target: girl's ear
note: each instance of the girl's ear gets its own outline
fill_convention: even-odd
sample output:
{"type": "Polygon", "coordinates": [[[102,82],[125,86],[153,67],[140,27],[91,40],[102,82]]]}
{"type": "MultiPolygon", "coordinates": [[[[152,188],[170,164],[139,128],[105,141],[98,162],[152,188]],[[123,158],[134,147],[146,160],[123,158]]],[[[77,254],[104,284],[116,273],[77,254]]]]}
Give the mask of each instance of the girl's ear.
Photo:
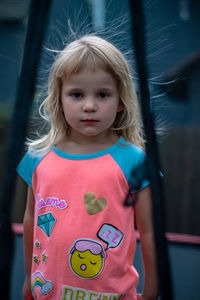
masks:
{"type": "Polygon", "coordinates": [[[117,113],[118,112],[120,112],[124,110],[124,105],[122,101],[121,102],[121,98],[118,105],[117,113]]]}

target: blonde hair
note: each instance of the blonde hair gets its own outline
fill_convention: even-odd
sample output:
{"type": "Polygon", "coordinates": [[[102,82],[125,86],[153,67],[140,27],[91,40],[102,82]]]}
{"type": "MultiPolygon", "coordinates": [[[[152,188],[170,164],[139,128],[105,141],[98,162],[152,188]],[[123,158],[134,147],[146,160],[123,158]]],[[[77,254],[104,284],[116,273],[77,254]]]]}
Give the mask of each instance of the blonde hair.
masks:
{"type": "Polygon", "coordinates": [[[85,69],[93,71],[100,69],[106,70],[116,79],[118,86],[120,99],[124,107],[123,111],[118,113],[112,129],[115,130],[118,136],[123,136],[125,140],[144,148],[143,134],[138,102],[130,70],[127,61],[119,50],[113,45],[100,37],[88,35],[72,42],[59,53],[52,67],[49,78],[48,91],[48,95],[42,103],[39,110],[41,117],[49,122],[50,127],[48,133],[38,139],[33,141],[28,142],[29,150],[40,151],[48,151],[68,134],[70,129],[60,108],[62,81],[63,77],[68,77],[85,69]]]}

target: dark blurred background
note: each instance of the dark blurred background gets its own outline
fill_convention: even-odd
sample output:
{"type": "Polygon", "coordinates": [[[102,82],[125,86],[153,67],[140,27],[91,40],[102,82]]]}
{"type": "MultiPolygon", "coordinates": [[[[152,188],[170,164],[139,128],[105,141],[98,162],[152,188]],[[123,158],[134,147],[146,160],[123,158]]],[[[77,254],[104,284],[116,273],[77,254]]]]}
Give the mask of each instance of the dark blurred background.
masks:
{"type": "MultiPolygon", "coordinates": [[[[152,109],[162,133],[159,142],[162,170],[164,174],[164,185],[166,196],[167,231],[172,232],[200,235],[200,222],[199,213],[200,209],[199,188],[200,162],[199,158],[200,146],[200,102],[199,98],[200,70],[200,2],[196,0],[185,0],[165,1],[145,0],[144,5],[146,20],[149,83],[152,99],[152,109]]],[[[53,0],[49,19],[39,72],[37,94],[44,91],[50,65],[53,60],[53,54],[45,48],[62,49],[67,42],[72,39],[68,24],[68,18],[74,31],[79,34],[97,31],[100,35],[107,37],[119,47],[127,56],[134,66],[133,54],[129,20],[129,8],[127,0],[104,1],[100,0],[75,0],[71,1],[61,0],[57,1],[53,0]]],[[[0,157],[2,161],[4,152],[9,125],[16,94],[23,52],[28,16],[29,0],[0,0],[0,157]]],[[[21,181],[17,186],[13,212],[13,222],[22,223],[25,204],[25,197],[26,191],[21,181]]]]}
{"type": "MultiPolygon", "coordinates": [[[[200,0],[144,0],[144,6],[146,22],[148,71],[151,96],[151,106],[160,133],[158,137],[162,171],[164,175],[164,183],[166,222],[167,231],[171,233],[186,234],[194,236],[200,236],[200,221],[199,214],[200,208],[199,193],[200,161],[199,157],[200,149],[200,101],[199,97],[200,75],[200,0]]],[[[37,102],[43,100],[40,94],[45,92],[49,69],[55,54],[47,49],[62,49],[67,42],[73,40],[72,28],[76,36],[96,32],[116,44],[128,58],[134,70],[133,45],[131,38],[129,0],[52,0],[48,24],[42,54],[37,82],[37,90],[32,111],[34,116],[37,109],[37,102]]],[[[7,137],[9,133],[9,126],[15,101],[23,53],[30,0],[0,0],[0,7],[0,181],[2,177],[2,163],[5,156],[7,137]]],[[[13,208],[13,223],[22,223],[26,200],[26,186],[18,177],[13,208]]],[[[34,134],[33,121],[29,126],[29,133],[34,134]]],[[[137,89],[137,80],[135,82],[137,89]]]]}

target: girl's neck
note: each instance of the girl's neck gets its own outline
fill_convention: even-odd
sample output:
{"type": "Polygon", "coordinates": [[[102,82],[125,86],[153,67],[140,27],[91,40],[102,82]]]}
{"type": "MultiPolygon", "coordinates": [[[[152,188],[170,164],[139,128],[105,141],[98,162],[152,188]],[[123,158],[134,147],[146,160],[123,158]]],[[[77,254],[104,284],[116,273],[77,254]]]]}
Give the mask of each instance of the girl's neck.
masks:
{"type": "Polygon", "coordinates": [[[117,142],[119,138],[116,133],[112,131],[112,134],[99,136],[80,136],[82,135],[77,136],[76,134],[70,134],[66,136],[63,140],[56,145],[57,148],[62,151],[71,154],[89,154],[97,152],[102,151],[112,146],[117,142]]]}

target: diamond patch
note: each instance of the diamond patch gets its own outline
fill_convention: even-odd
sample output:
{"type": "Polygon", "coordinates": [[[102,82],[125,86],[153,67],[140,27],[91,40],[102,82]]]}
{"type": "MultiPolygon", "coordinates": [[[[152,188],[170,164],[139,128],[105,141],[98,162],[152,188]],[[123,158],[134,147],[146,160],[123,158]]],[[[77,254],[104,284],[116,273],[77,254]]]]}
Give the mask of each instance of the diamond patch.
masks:
{"type": "Polygon", "coordinates": [[[50,237],[51,234],[56,221],[56,220],[51,212],[47,213],[46,213],[38,216],[37,225],[38,226],[42,229],[47,236],[50,237]]]}

